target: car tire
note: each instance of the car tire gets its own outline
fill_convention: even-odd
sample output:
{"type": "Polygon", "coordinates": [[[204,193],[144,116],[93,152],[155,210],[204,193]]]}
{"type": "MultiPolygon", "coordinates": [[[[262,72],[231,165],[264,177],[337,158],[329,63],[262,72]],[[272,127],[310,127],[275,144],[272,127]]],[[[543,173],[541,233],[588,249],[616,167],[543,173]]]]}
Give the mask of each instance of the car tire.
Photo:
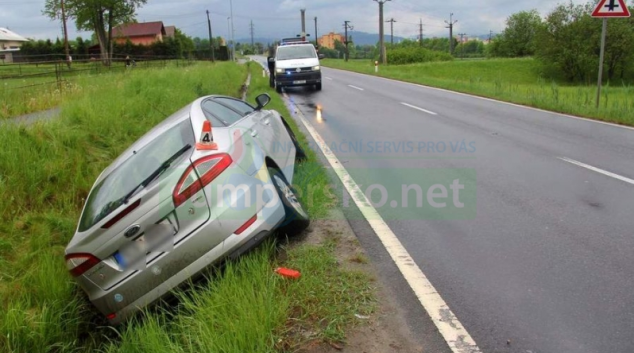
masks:
{"type": "Polygon", "coordinates": [[[294,189],[287,181],[283,174],[278,168],[268,167],[269,175],[283,205],[285,213],[285,218],[278,231],[289,236],[294,236],[298,235],[306,229],[310,224],[310,220],[308,215],[301,204],[294,189]]]}
{"type": "Polygon", "coordinates": [[[282,86],[277,84],[276,82],[275,86],[276,90],[278,93],[282,93],[282,86]]]}
{"type": "Polygon", "coordinates": [[[315,89],[318,91],[321,91],[322,89],[322,83],[318,83],[315,85],[315,89]]]}
{"type": "MultiPolygon", "coordinates": [[[[287,124],[288,123],[284,122],[284,126],[291,139],[296,151],[295,161],[298,162],[302,162],[306,160],[307,156],[305,152],[299,143],[294,133],[287,124]]],[[[284,118],[281,119],[284,120],[284,118]]]]}

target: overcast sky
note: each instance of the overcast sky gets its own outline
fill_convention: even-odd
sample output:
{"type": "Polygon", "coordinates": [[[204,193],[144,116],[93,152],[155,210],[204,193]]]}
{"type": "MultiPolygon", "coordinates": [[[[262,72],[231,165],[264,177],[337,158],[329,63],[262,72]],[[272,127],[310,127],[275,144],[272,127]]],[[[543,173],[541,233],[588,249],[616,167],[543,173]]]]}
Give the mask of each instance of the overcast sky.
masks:
{"type": "MultiPolygon", "coordinates": [[[[306,8],[307,33],[314,34],[314,18],[318,16],[318,34],[342,31],[344,20],[349,20],[356,30],[378,34],[378,4],[371,0],[231,0],[233,4],[233,25],[236,39],[249,37],[249,22],[253,21],[256,37],[279,38],[293,36],[301,31],[300,8],[306,8]]],[[[505,20],[510,14],[523,10],[538,9],[544,15],[559,3],[567,0],[429,0],[393,0],[385,3],[385,20],[393,18],[397,21],[394,25],[395,36],[413,37],[418,34],[418,22],[422,18],[424,26],[424,36],[447,36],[444,22],[452,11],[457,22],[454,33],[464,32],[470,35],[484,35],[490,31],[499,32],[503,29],[505,20]]],[[[213,36],[227,36],[230,11],[230,0],[148,0],[147,4],[138,10],[138,22],[161,20],[166,25],[174,25],[190,36],[207,37],[206,9],[211,12],[213,36]]],[[[30,38],[41,39],[61,37],[61,24],[51,20],[41,14],[45,0],[0,0],[0,27],[6,27],[23,36],[30,38]]],[[[73,21],[69,23],[70,38],[82,37],[89,38],[91,33],[77,31],[73,21]]],[[[572,0],[576,3],[584,3],[586,0],[572,0]]],[[[384,26],[388,35],[389,23],[384,26]]]]}

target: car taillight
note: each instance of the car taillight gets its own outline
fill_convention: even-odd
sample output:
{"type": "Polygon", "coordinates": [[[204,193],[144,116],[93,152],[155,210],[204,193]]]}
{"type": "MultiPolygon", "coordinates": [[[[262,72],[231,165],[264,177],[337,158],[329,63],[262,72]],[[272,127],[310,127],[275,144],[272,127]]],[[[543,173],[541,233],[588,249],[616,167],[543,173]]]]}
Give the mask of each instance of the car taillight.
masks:
{"type": "Polygon", "coordinates": [[[211,183],[214,179],[230,166],[233,161],[228,154],[218,154],[210,156],[204,157],[195,161],[185,172],[177,184],[173,192],[173,200],[176,208],[178,207],[198,192],[207,185],[211,183]]]}
{"type": "Polygon", "coordinates": [[[80,276],[102,261],[90,254],[84,253],[79,253],[77,254],[68,254],[65,256],[67,267],[71,274],[76,277],[80,276]]]}

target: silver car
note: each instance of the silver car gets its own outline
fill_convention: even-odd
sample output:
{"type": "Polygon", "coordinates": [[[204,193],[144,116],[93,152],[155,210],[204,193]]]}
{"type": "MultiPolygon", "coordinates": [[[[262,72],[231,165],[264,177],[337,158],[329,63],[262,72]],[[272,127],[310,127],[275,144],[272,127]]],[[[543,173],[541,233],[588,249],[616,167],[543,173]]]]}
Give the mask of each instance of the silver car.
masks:
{"type": "Polygon", "coordinates": [[[296,161],[305,157],[294,135],[278,112],[263,110],[270,100],[268,94],[257,96],[257,107],[231,97],[211,96],[200,98],[169,117],[137,141],[103,171],[96,181],[85,203],[76,232],[66,249],[66,265],[96,308],[113,324],[122,322],[135,312],[160,298],[175,287],[199,273],[204,269],[225,259],[238,256],[278,229],[291,234],[303,231],[309,224],[309,219],[291,186],[296,161]],[[211,122],[211,132],[203,132],[206,122],[211,122]]]}

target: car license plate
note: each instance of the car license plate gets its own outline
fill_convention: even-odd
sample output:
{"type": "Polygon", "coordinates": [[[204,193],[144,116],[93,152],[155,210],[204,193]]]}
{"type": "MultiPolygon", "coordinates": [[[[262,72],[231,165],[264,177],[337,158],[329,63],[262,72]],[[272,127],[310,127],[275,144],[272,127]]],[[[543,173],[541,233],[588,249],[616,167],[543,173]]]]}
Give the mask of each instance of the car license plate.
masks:
{"type": "Polygon", "coordinates": [[[293,84],[305,84],[306,82],[306,80],[301,80],[297,81],[293,81],[293,84]]]}

